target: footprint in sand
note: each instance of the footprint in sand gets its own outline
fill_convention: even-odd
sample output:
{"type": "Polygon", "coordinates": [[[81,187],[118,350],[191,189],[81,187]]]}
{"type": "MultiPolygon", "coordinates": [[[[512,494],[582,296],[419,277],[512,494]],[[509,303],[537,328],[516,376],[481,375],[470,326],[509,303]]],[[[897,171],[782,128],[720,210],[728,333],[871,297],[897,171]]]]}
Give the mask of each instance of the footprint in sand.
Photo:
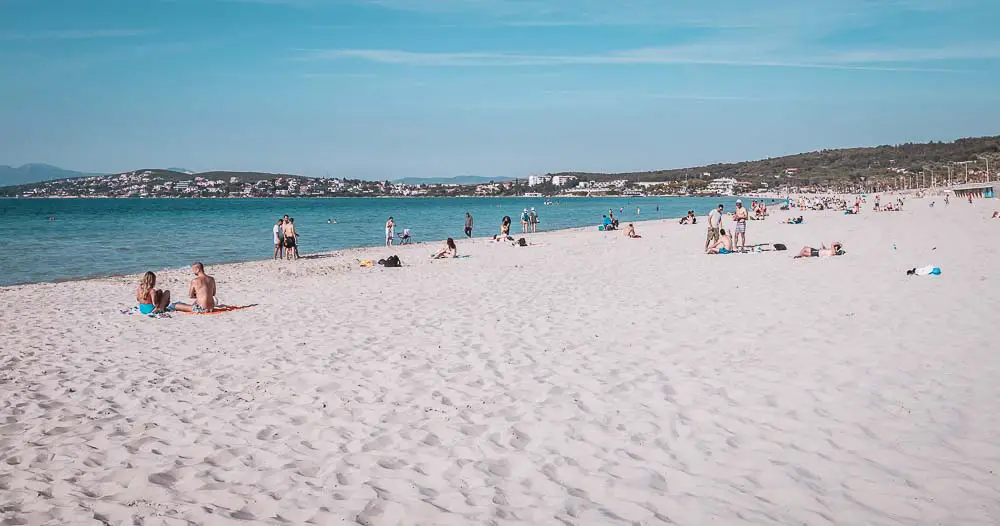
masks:
{"type": "Polygon", "coordinates": [[[264,429],[257,433],[256,437],[258,440],[271,441],[276,439],[280,436],[280,432],[274,427],[269,426],[264,428],[264,429]]]}
{"type": "Polygon", "coordinates": [[[164,472],[162,473],[154,473],[148,476],[148,480],[150,483],[166,487],[172,487],[176,482],[176,477],[169,473],[164,472]]]}

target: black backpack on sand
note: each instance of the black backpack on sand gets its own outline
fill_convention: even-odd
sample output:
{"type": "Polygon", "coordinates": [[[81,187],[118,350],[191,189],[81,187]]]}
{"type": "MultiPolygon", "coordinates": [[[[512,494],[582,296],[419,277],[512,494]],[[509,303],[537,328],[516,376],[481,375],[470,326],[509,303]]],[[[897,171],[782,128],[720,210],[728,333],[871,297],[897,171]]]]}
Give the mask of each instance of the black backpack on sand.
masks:
{"type": "Polygon", "coordinates": [[[392,267],[401,267],[402,265],[400,260],[397,255],[392,255],[385,259],[379,261],[378,263],[382,265],[387,268],[392,267]]]}

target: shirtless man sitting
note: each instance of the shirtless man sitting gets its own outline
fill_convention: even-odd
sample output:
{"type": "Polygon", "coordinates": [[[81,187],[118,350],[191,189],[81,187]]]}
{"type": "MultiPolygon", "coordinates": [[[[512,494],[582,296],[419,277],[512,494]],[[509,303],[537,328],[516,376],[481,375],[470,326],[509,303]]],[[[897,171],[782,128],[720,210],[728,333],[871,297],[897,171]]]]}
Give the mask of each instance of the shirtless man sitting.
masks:
{"type": "Polygon", "coordinates": [[[733,242],[731,237],[724,229],[720,229],[719,233],[720,235],[719,239],[710,247],[706,251],[707,254],[731,254],[733,251],[733,242]]]}
{"type": "Polygon", "coordinates": [[[216,296],[216,282],[214,278],[206,274],[202,263],[198,262],[192,264],[192,270],[196,276],[191,282],[189,288],[189,297],[195,300],[192,304],[178,303],[174,304],[173,308],[178,311],[185,312],[210,312],[215,309],[216,305],[215,294],[216,296]]]}

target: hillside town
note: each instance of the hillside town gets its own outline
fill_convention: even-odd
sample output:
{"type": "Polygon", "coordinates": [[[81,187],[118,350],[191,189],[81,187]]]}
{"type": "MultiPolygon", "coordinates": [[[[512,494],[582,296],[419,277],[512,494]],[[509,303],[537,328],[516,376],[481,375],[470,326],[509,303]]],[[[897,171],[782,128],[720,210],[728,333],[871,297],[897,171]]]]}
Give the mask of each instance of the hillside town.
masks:
{"type": "Polygon", "coordinates": [[[990,181],[989,171],[970,169],[966,163],[964,174],[929,170],[914,171],[890,165],[873,176],[818,183],[800,177],[798,168],[787,168],[772,174],[746,174],[746,178],[716,177],[709,171],[685,175],[684,179],[652,180],[644,174],[616,177],[603,174],[559,174],[531,175],[525,178],[476,184],[437,183],[413,184],[385,181],[354,180],[339,178],[311,178],[302,176],[248,172],[220,172],[188,173],[165,170],[139,170],[117,174],[71,178],[16,186],[0,187],[0,197],[39,198],[264,198],[287,197],[481,197],[498,196],[553,197],[621,196],[626,197],[659,196],[726,196],[783,193],[860,192],[915,188],[944,187],[963,182],[990,181]]]}

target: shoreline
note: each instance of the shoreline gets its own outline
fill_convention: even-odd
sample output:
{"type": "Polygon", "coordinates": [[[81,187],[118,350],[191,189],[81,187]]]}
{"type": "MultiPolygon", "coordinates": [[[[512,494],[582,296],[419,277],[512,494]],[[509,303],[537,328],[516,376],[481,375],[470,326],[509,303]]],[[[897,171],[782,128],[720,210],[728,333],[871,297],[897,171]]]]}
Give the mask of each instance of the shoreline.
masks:
{"type": "MultiPolygon", "coordinates": [[[[319,259],[337,258],[353,254],[380,250],[387,251],[404,249],[411,250],[416,247],[443,244],[445,239],[427,241],[416,241],[403,245],[395,244],[390,247],[378,245],[369,245],[343,248],[322,252],[308,253],[295,260],[264,258],[229,261],[203,264],[213,269],[243,266],[250,264],[265,264],[269,262],[293,265],[298,262],[319,259]]],[[[190,263],[175,267],[169,267],[131,272],[93,275],[34,282],[26,282],[0,286],[0,291],[34,286],[93,281],[115,280],[127,278],[136,278],[148,270],[158,274],[164,273],[185,272],[190,263]]],[[[539,231],[535,233],[516,233],[509,234],[516,240],[523,236],[531,243],[530,236],[538,236],[571,232],[580,232],[597,228],[598,224],[590,226],[577,226],[551,230],[539,231]]],[[[452,238],[461,245],[469,242],[509,244],[510,242],[495,242],[492,237],[477,237],[467,238],[452,238]]],[[[681,217],[628,221],[620,224],[636,223],[634,224],[670,221],[679,221],[681,217]]],[[[622,232],[621,228],[613,232],[618,235],[622,232]]]]}
{"type": "MultiPolygon", "coordinates": [[[[6,285],[0,285],[0,290],[35,285],[51,284],[131,277],[141,275],[145,270],[132,272],[123,272],[70,277],[51,280],[14,283],[6,285]]],[[[326,258],[339,256],[352,251],[367,251],[390,248],[379,245],[361,245],[305,254],[299,260],[314,258],[326,258]]],[[[266,258],[259,258],[228,260],[217,262],[205,262],[205,266],[218,267],[272,261],[282,261],[293,264],[296,260],[289,260],[266,258]]],[[[533,234],[511,234],[515,239],[528,236],[588,229],[592,226],[573,226],[557,229],[539,231],[533,234]]],[[[401,247],[415,246],[444,243],[445,239],[438,239],[427,241],[415,241],[405,245],[394,244],[391,248],[397,250],[401,247]]],[[[660,218],[628,221],[621,224],[661,221],[679,220],[681,217],[671,218],[664,217],[660,218]]],[[[460,238],[452,236],[457,242],[467,242],[481,240],[493,241],[491,237],[480,237],[466,238],[464,236],[460,238]]],[[[175,271],[186,268],[188,264],[175,267],[166,267],[158,269],[148,269],[155,273],[175,271]]],[[[596,223],[591,227],[595,228],[600,224],[596,223]]],[[[271,245],[270,250],[274,251],[271,245]]]]}

